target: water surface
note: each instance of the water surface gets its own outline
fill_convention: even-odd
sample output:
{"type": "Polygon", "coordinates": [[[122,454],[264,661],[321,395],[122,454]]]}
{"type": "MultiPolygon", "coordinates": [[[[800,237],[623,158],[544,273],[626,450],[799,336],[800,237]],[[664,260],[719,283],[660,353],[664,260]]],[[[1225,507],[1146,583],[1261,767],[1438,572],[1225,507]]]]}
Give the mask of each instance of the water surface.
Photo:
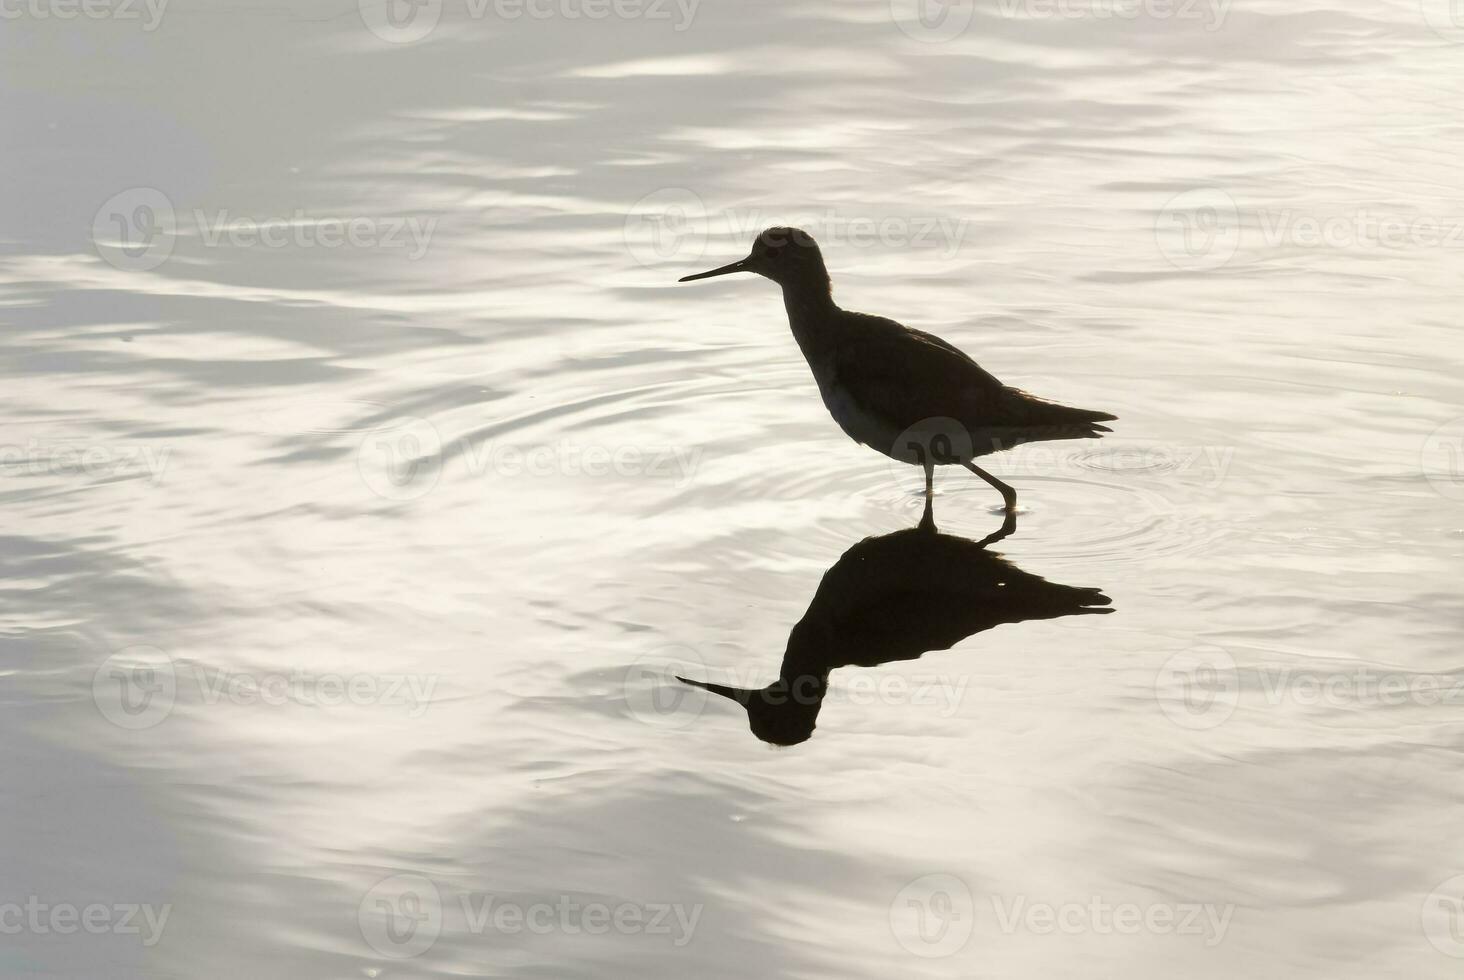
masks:
{"type": "MultiPolygon", "coordinates": [[[[27,924],[0,943],[0,970],[18,976],[792,976],[1444,977],[1456,973],[1460,792],[1463,352],[1457,338],[1464,36],[1432,2],[1105,6],[988,2],[918,12],[899,3],[703,3],[593,19],[568,1],[521,16],[458,2],[395,12],[343,2],[277,6],[174,0],[161,15],[58,18],[52,0],[0,24],[0,147],[9,177],[0,193],[3,668],[0,903],[106,907],[97,934],[27,924]],[[991,463],[1022,495],[1018,532],[998,548],[1020,572],[1111,596],[1114,614],[1005,623],[915,659],[837,670],[812,739],[778,750],[753,737],[737,704],[680,687],[671,671],[748,686],[769,684],[822,576],[857,541],[915,524],[921,477],[845,440],[820,404],[770,283],[738,277],[676,287],[676,277],[741,257],[762,225],[800,223],[822,241],[840,302],[944,335],[1010,384],[1121,417],[1109,439],[1026,447],[991,463]],[[114,929],[120,906],[169,910],[159,931],[114,929]]],[[[979,539],[1000,524],[997,495],[967,473],[941,472],[935,513],[945,533],[979,539]]]]}

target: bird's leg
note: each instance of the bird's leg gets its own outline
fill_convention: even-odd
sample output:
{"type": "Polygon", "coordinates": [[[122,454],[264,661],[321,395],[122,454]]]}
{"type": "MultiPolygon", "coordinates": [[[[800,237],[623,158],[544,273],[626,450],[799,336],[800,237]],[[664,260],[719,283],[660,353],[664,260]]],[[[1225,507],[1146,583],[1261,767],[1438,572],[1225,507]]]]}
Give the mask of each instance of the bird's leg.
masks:
{"type": "Polygon", "coordinates": [[[925,476],[925,502],[923,515],[918,528],[922,530],[936,531],[933,515],[933,479],[934,463],[929,453],[922,448],[917,450],[925,476]]]}
{"type": "Polygon", "coordinates": [[[1013,533],[1015,529],[1015,524],[1014,520],[1009,519],[1003,523],[1001,528],[977,542],[977,547],[984,548],[1003,539],[1013,533]]]}
{"type": "Polygon", "coordinates": [[[972,461],[963,464],[976,475],[996,489],[1003,496],[1005,518],[1001,529],[981,542],[983,546],[1012,534],[1015,529],[1016,494],[1013,488],[977,466],[972,461]]]}
{"type": "Polygon", "coordinates": [[[1009,514],[1014,514],[1016,505],[1016,494],[1013,488],[971,462],[963,464],[976,475],[996,489],[1002,495],[1005,506],[1005,511],[1009,514]]]}

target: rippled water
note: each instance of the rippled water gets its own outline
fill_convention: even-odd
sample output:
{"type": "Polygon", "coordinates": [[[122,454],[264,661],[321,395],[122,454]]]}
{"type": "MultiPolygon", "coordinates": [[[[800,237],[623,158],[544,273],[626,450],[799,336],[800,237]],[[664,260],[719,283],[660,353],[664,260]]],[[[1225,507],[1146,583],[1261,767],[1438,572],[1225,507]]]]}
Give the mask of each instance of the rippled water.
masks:
{"type": "MultiPolygon", "coordinates": [[[[1464,32],[1443,2],[1046,3],[705,3],[612,8],[580,0],[534,6],[191,3],[95,7],[26,0],[1,22],[0,295],[4,498],[0,971],[19,976],[1186,976],[1445,977],[1464,954],[1460,789],[1464,349],[1458,340],[1464,32]],[[1113,437],[1027,447],[991,461],[1023,501],[1000,581],[1103,589],[1114,614],[1026,620],[984,592],[997,620],[918,658],[837,670],[811,740],[783,749],[754,739],[739,705],[677,684],[670,672],[750,687],[769,683],[824,574],[858,541],[915,524],[921,477],[845,440],[822,408],[770,283],[738,277],[676,287],[675,277],[741,257],[758,227],[798,222],[822,241],[840,302],[942,334],[1010,384],[1120,416],[1113,437]]],[[[940,473],[935,515],[948,535],[978,539],[1000,524],[997,495],[966,473],[940,473]]],[[[901,578],[824,593],[904,639],[943,605],[890,606],[901,578]]]]}

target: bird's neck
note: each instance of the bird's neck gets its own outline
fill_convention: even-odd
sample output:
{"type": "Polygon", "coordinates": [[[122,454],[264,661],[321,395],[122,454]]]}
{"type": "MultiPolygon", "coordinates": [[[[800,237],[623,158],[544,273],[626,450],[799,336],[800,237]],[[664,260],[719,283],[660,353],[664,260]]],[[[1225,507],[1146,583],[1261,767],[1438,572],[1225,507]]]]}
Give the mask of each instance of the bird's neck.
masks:
{"type": "Polygon", "coordinates": [[[840,311],[832,298],[830,287],[826,279],[822,282],[791,282],[783,285],[783,295],[791,329],[805,356],[819,352],[832,342],[832,330],[835,314],[840,311]]]}
{"type": "Polygon", "coordinates": [[[797,681],[806,687],[815,687],[820,693],[826,689],[831,670],[841,665],[840,653],[830,632],[820,619],[807,615],[792,628],[780,669],[780,682],[787,684],[797,681]]]}
{"type": "Polygon", "coordinates": [[[829,672],[791,673],[783,672],[777,682],[764,689],[763,696],[768,703],[775,704],[782,702],[807,707],[818,705],[827,695],[829,684],[829,672]]]}

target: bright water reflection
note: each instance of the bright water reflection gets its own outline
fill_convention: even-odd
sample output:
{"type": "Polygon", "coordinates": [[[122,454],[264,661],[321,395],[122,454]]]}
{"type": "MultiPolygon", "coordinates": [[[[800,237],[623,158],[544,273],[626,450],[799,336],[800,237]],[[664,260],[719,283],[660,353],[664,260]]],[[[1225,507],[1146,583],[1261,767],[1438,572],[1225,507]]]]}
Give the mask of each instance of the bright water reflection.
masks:
{"type": "MultiPolygon", "coordinates": [[[[54,16],[60,0],[35,0],[1,23],[0,321],[4,324],[3,776],[0,899],[27,922],[0,945],[0,969],[22,976],[274,976],[1179,976],[1445,977],[1456,970],[1457,764],[1464,355],[1457,339],[1464,34],[1433,1],[1193,4],[1194,13],[983,0],[922,21],[898,3],[702,3],[595,20],[446,2],[433,26],[341,0],[275,8],[174,0],[158,20],[54,16]],[[746,249],[756,228],[803,223],[823,242],[842,302],[944,335],[1008,382],[1122,419],[1104,442],[1033,445],[991,464],[1023,494],[1020,531],[999,548],[1025,574],[1104,588],[1116,613],[1013,623],[913,659],[839,670],[814,739],[777,751],[749,738],[738,706],[677,685],[670,668],[767,685],[822,576],[855,541],[915,524],[920,475],[846,441],[827,418],[766,282],[672,283],[746,249]],[[93,904],[95,930],[62,935],[48,909],[93,904]],[[169,912],[151,944],[142,907],[169,912]],[[937,678],[957,697],[906,696],[937,678]],[[117,931],[127,905],[143,931],[117,931]]],[[[941,530],[978,539],[1000,522],[984,484],[942,473],[941,530]]]]}

